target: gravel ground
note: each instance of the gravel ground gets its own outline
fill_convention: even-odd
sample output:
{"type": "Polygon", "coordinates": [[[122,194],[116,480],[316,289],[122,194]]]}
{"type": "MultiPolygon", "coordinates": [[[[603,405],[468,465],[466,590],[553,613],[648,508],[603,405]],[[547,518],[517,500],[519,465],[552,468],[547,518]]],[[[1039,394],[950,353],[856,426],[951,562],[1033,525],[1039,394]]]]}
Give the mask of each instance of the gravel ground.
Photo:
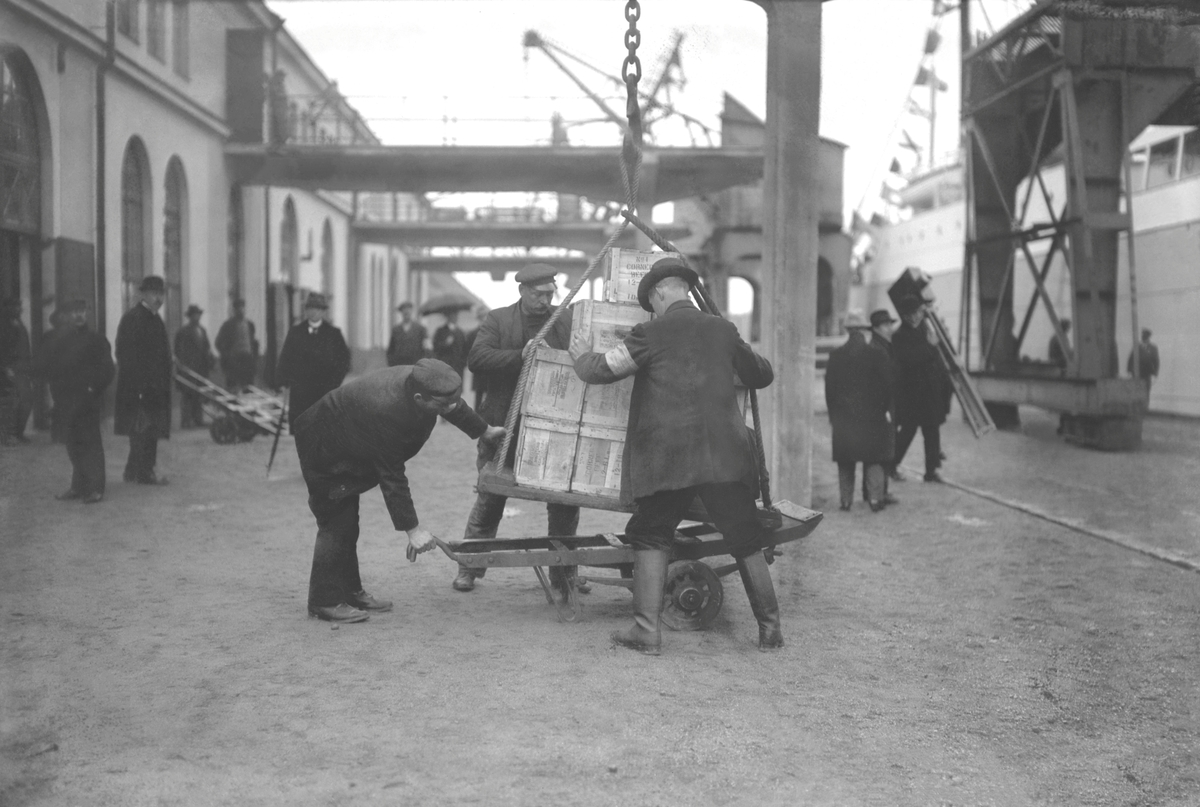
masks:
{"type": "MultiPolygon", "coordinates": [[[[912,481],[893,486],[902,503],[880,514],[838,511],[826,424],[816,424],[814,506],[828,513],[813,535],[788,547],[774,568],[788,645],[776,655],[757,652],[755,624],[736,576],[727,580],[725,607],[709,632],[667,634],[658,659],[611,648],[607,634],[629,621],[629,593],[597,585],[578,624],[559,623],[529,570],[494,570],[470,595],[452,592],[453,564],[435,553],[408,564],[377,492],[364,496],[361,558],[368,591],[396,600],[396,611],[338,629],[306,617],[304,606],[313,527],[292,446],[285,440],[270,481],[263,479],[268,441],[217,447],[203,431],[178,433],[160,452],[171,486],[154,489],[119,482],[127,444],[107,435],[109,496],[98,506],[54,502],[69,476],[65,452],[42,435],[0,457],[0,806],[456,804],[521,805],[1196,805],[1200,799],[1200,574],[948,486],[912,481]]],[[[1151,419],[1140,454],[1103,454],[1060,445],[1050,416],[1029,411],[1023,433],[992,434],[977,443],[957,420],[945,428],[949,479],[1038,508],[1080,528],[1200,561],[1200,423],[1151,419]]],[[[442,537],[459,536],[472,498],[474,448],[458,431],[442,425],[410,468],[422,521],[442,537]]],[[[543,533],[543,511],[533,502],[512,501],[502,536],[543,533]]],[[[582,531],[620,530],[622,517],[585,510],[582,531]]]]}

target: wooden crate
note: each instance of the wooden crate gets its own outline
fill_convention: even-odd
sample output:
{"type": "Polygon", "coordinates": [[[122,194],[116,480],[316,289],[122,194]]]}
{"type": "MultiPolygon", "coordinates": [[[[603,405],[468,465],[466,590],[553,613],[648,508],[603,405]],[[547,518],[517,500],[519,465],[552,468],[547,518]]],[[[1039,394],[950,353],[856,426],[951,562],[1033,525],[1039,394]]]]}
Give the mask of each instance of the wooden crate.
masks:
{"type": "Polygon", "coordinates": [[[554,349],[544,345],[538,345],[526,381],[521,407],[521,412],[523,416],[578,422],[583,408],[586,384],[576,376],[572,359],[567,351],[554,349]]]}
{"type": "Polygon", "coordinates": [[[586,385],[581,416],[581,423],[586,426],[600,426],[624,431],[627,427],[632,389],[634,381],[632,376],[618,382],[604,385],[596,384],[586,385]]]}
{"type": "Polygon", "coordinates": [[[582,334],[589,342],[593,351],[604,353],[618,346],[637,324],[649,321],[652,315],[642,309],[636,304],[618,303],[590,300],[583,300],[572,307],[572,336],[582,334]]]}
{"type": "Polygon", "coordinates": [[[579,432],[578,422],[525,417],[521,424],[514,474],[515,481],[519,485],[548,490],[566,491],[570,490],[579,432]]]}
{"type": "Polygon", "coordinates": [[[620,498],[625,428],[616,429],[584,425],[580,428],[570,491],[612,498],[620,498]]]}
{"type": "Polygon", "coordinates": [[[676,253],[657,251],[642,251],[617,248],[612,248],[609,253],[605,276],[605,299],[610,302],[638,303],[637,288],[642,278],[656,261],[676,253]]]}

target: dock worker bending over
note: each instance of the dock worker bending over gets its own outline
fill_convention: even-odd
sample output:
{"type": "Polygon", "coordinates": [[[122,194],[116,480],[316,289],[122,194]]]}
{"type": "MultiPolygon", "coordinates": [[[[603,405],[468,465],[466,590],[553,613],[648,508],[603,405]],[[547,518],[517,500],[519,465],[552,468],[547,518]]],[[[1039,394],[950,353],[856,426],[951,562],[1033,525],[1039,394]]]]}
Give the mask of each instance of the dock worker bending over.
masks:
{"type": "Polygon", "coordinates": [[[644,309],[655,312],[656,319],[636,325],[622,344],[604,354],[592,352],[584,338],[573,339],[570,350],[578,377],[589,383],[609,383],[634,375],[621,484],[632,494],[636,508],[626,526],[626,537],[635,549],[633,627],[612,636],[615,643],[656,656],[661,646],[660,618],[670,550],[676,528],[697,496],[730,546],[759,627],[760,650],[783,647],[776,595],[763,552],[766,544],[756,508],[757,460],[736,396],[734,373],[750,388],[763,389],[773,381],[772,365],[743,342],[733,324],[695,309],[688,292],[699,277],[679,259],[670,256],[657,261],[639,284],[638,299],[644,309]]]}
{"type": "Polygon", "coordinates": [[[294,428],[297,451],[309,495],[309,505],[318,525],[309,588],[308,611],[311,616],[330,621],[352,623],[367,620],[370,611],[390,611],[393,603],[375,598],[363,590],[356,547],[359,534],[359,495],[379,485],[396,530],[407,533],[410,557],[435,547],[435,537],[419,524],[405,472],[405,464],[422,449],[440,416],[470,436],[493,446],[505,435],[504,427],[490,427],[460,398],[461,378],[449,365],[433,359],[422,359],[415,364],[382,369],[365,375],[329,392],[296,418],[294,428]]]}

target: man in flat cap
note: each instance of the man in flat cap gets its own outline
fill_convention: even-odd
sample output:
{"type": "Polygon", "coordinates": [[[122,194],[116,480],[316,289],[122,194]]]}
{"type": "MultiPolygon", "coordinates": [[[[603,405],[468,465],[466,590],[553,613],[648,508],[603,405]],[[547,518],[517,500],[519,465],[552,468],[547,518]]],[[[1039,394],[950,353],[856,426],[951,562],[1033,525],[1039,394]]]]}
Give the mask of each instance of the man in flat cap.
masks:
{"type": "Polygon", "coordinates": [[[118,369],[115,417],[115,434],[130,436],[130,449],[123,480],[142,484],[165,484],[167,480],[156,473],[158,439],[170,438],[172,358],[165,326],[158,313],[165,301],[165,286],[162,276],[145,276],[139,287],[140,301],[122,316],[117,330],[115,350],[118,369]]]}
{"type": "MultiPolygon", "coordinates": [[[[525,347],[549,318],[553,309],[556,269],[548,264],[534,263],[526,266],[516,273],[520,297],[516,303],[489,311],[479,328],[468,357],[468,367],[477,379],[482,379],[486,389],[479,415],[490,425],[503,425],[519,379],[525,347]]],[[[503,515],[507,497],[480,492],[469,516],[463,540],[493,539],[503,515]]],[[[579,519],[579,507],[556,504],[547,504],[548,536],[571,536],[575,534],[579,519]]],[[[562,350],[567,349],[572,328],[570,311],[566,310],[544,338],[549,347],[562,350]]],[[[469,569],[461,564],[452,588],[462,592],[471,591],[485,570],[469,569]]],[[[551,567],[552,580],[560,589],[566,586],[566,578],[574,575],[575,567],[551,567]]],[[[516,441],[512,440],[508,462],[512,462],[516,452],[516,441]]],[[[491,456],[480,455],[478,463],[480,468],[491,456]]]]}
{"type": "Polygon", "coordinates": [[[298,417],[325,394],[339,386],[350,369],[350,351],[340,330],[324,319],[328,307],[324,294],[310,293],[305,302],[304,313],[305,319],[290,328],[281,350],[278,367],[278,382],[280,386],[289,388],[288,411],[289,428],[293,427],[298,417]]]}
{"type": "Polygon", "coordinates": [[[52,429],[54,441],[65,443],[72,468],[71,485],[55,498],[62,500],[80,500],[86,504],[101,502],[105,489],[105,460],[100,428],[103,396],[114,375],[114,367],[109,340],[87,327],[87,306],[84,300],[72,300],[60,307],[60,318],[65,322],[60,333],[46,351],[40,351],[32,367],[33,373],[48,380],[53,398],[52,429]]]}
{"type": "Polygon", "coordinates": [[[216,337],[215,346],[220,356],[220,362],[226,388],[230,391],[237,393],[254,383],[257,369],[259,347],[254,323],[245,317],[245,300],[238,298],[233,301],[233,313],[221,326],[216,337]]]}
{"type": "Polygon", "coordinates": [[[404,465],[421,450],[440,416],[483,444],[494,445],[506,433],[502,427],[490,427],[460,398],[461,378],[450,366],[433,359],[421,359],[417,363],[379,370],[362,376],[326,394],[295,419],[296,448],[309,495],[309,506],[318,524],[308,596],[309,615],[334,622],[361,622],[372,612],[390,611],[393,603],[372,597],[363,590],[356,548],[359,532],[359,495],[379,484],[395,529],[407,533],[410,558],[435,546],[435,537],[421,525],[414,509],[404,465]]]}
{"type": "Polygon", "coordinates": [[[886,352],[870,346],[864,337],[870,326],[860,312],[849,312],[843,324],[849,335],[846,343],[831,352],[826,369],[825,395],[832,431],[832,458],[838,466],[840,505],[843,511],[850,510],[855,492],[856,465],[862,462],[867,501],[872,511],[877,512],[884,508],[885,464],[892,460],[896,435],[892,420],[894,375],[886,352]]]}
{"type": "Polygon", "coordinates": [[[426,327],[413,319],[414,304],[406,300],[397,307],[402,320],[392,330],[386,354],[388,366],[412,365],[425,356],[426,327]]]}
{"type": "Polygon", "coordinates": [[[699,277],[676,256],[657,260],[638,285],[638,299],[644,309],[655,312],[656,319],[636,325],[621,344],[604,354],[592,352],[586,338],[573,339],[570,350],[578,377],[589,383],[610,383],[634,375],[621,484],[633,496],[635,509],[626,526],[626,537],[636,550],[633,586],[635,622],[629,630],[612,634],[615,643],[656,656],[661,644],[660,618],[670,550],[677,527],[697,495],[731,548],[759,628],[759,649],[768,650],[783,646],[776,596],[763,551],[768,544],[757,515],[756,497],[758,462],[735,393],[735,373],[744,385],[759,390],[773,382],[771,363],[751,350],[732,323],[695,309],[688,294],[699,277]]]}
{"type": "MultiPolygon", "coordinates": [[[[197,304],[190,304],[185,313],[187,321],[177,332],[174,339],[174,354],[179,363],[206,379],[214,363],[214,359],[206,330],[199,322],[204,311],[197,304]]],[[[202,396],[192,390],[181,385],[180,428],[203,427],[202,396]]]]}

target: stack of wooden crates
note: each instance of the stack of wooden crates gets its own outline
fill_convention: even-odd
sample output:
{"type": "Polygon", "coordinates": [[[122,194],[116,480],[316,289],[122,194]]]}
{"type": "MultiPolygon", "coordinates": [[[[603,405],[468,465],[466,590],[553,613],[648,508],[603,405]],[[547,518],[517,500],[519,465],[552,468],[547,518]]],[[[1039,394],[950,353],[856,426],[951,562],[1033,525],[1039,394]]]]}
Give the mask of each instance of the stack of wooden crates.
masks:
{"type": "MultiPolygon", "coordinates": [[[[521,408],[522,418],[514,474],[519,486],[619,499],[621,490],[621,470],[633,377],[608,385],[587,385],[576,376],[569,352],[540,345],[536,351],[524,391],[521,408]]],[[[670,253],[612,249],[605,264],[604,300],[583,300],[572,306],[572,335],[583,334],[596,352],[606,352],[620,344],[635,326],[652,318],[637,302],[637,285],[653,263],[670,253]]]]}

